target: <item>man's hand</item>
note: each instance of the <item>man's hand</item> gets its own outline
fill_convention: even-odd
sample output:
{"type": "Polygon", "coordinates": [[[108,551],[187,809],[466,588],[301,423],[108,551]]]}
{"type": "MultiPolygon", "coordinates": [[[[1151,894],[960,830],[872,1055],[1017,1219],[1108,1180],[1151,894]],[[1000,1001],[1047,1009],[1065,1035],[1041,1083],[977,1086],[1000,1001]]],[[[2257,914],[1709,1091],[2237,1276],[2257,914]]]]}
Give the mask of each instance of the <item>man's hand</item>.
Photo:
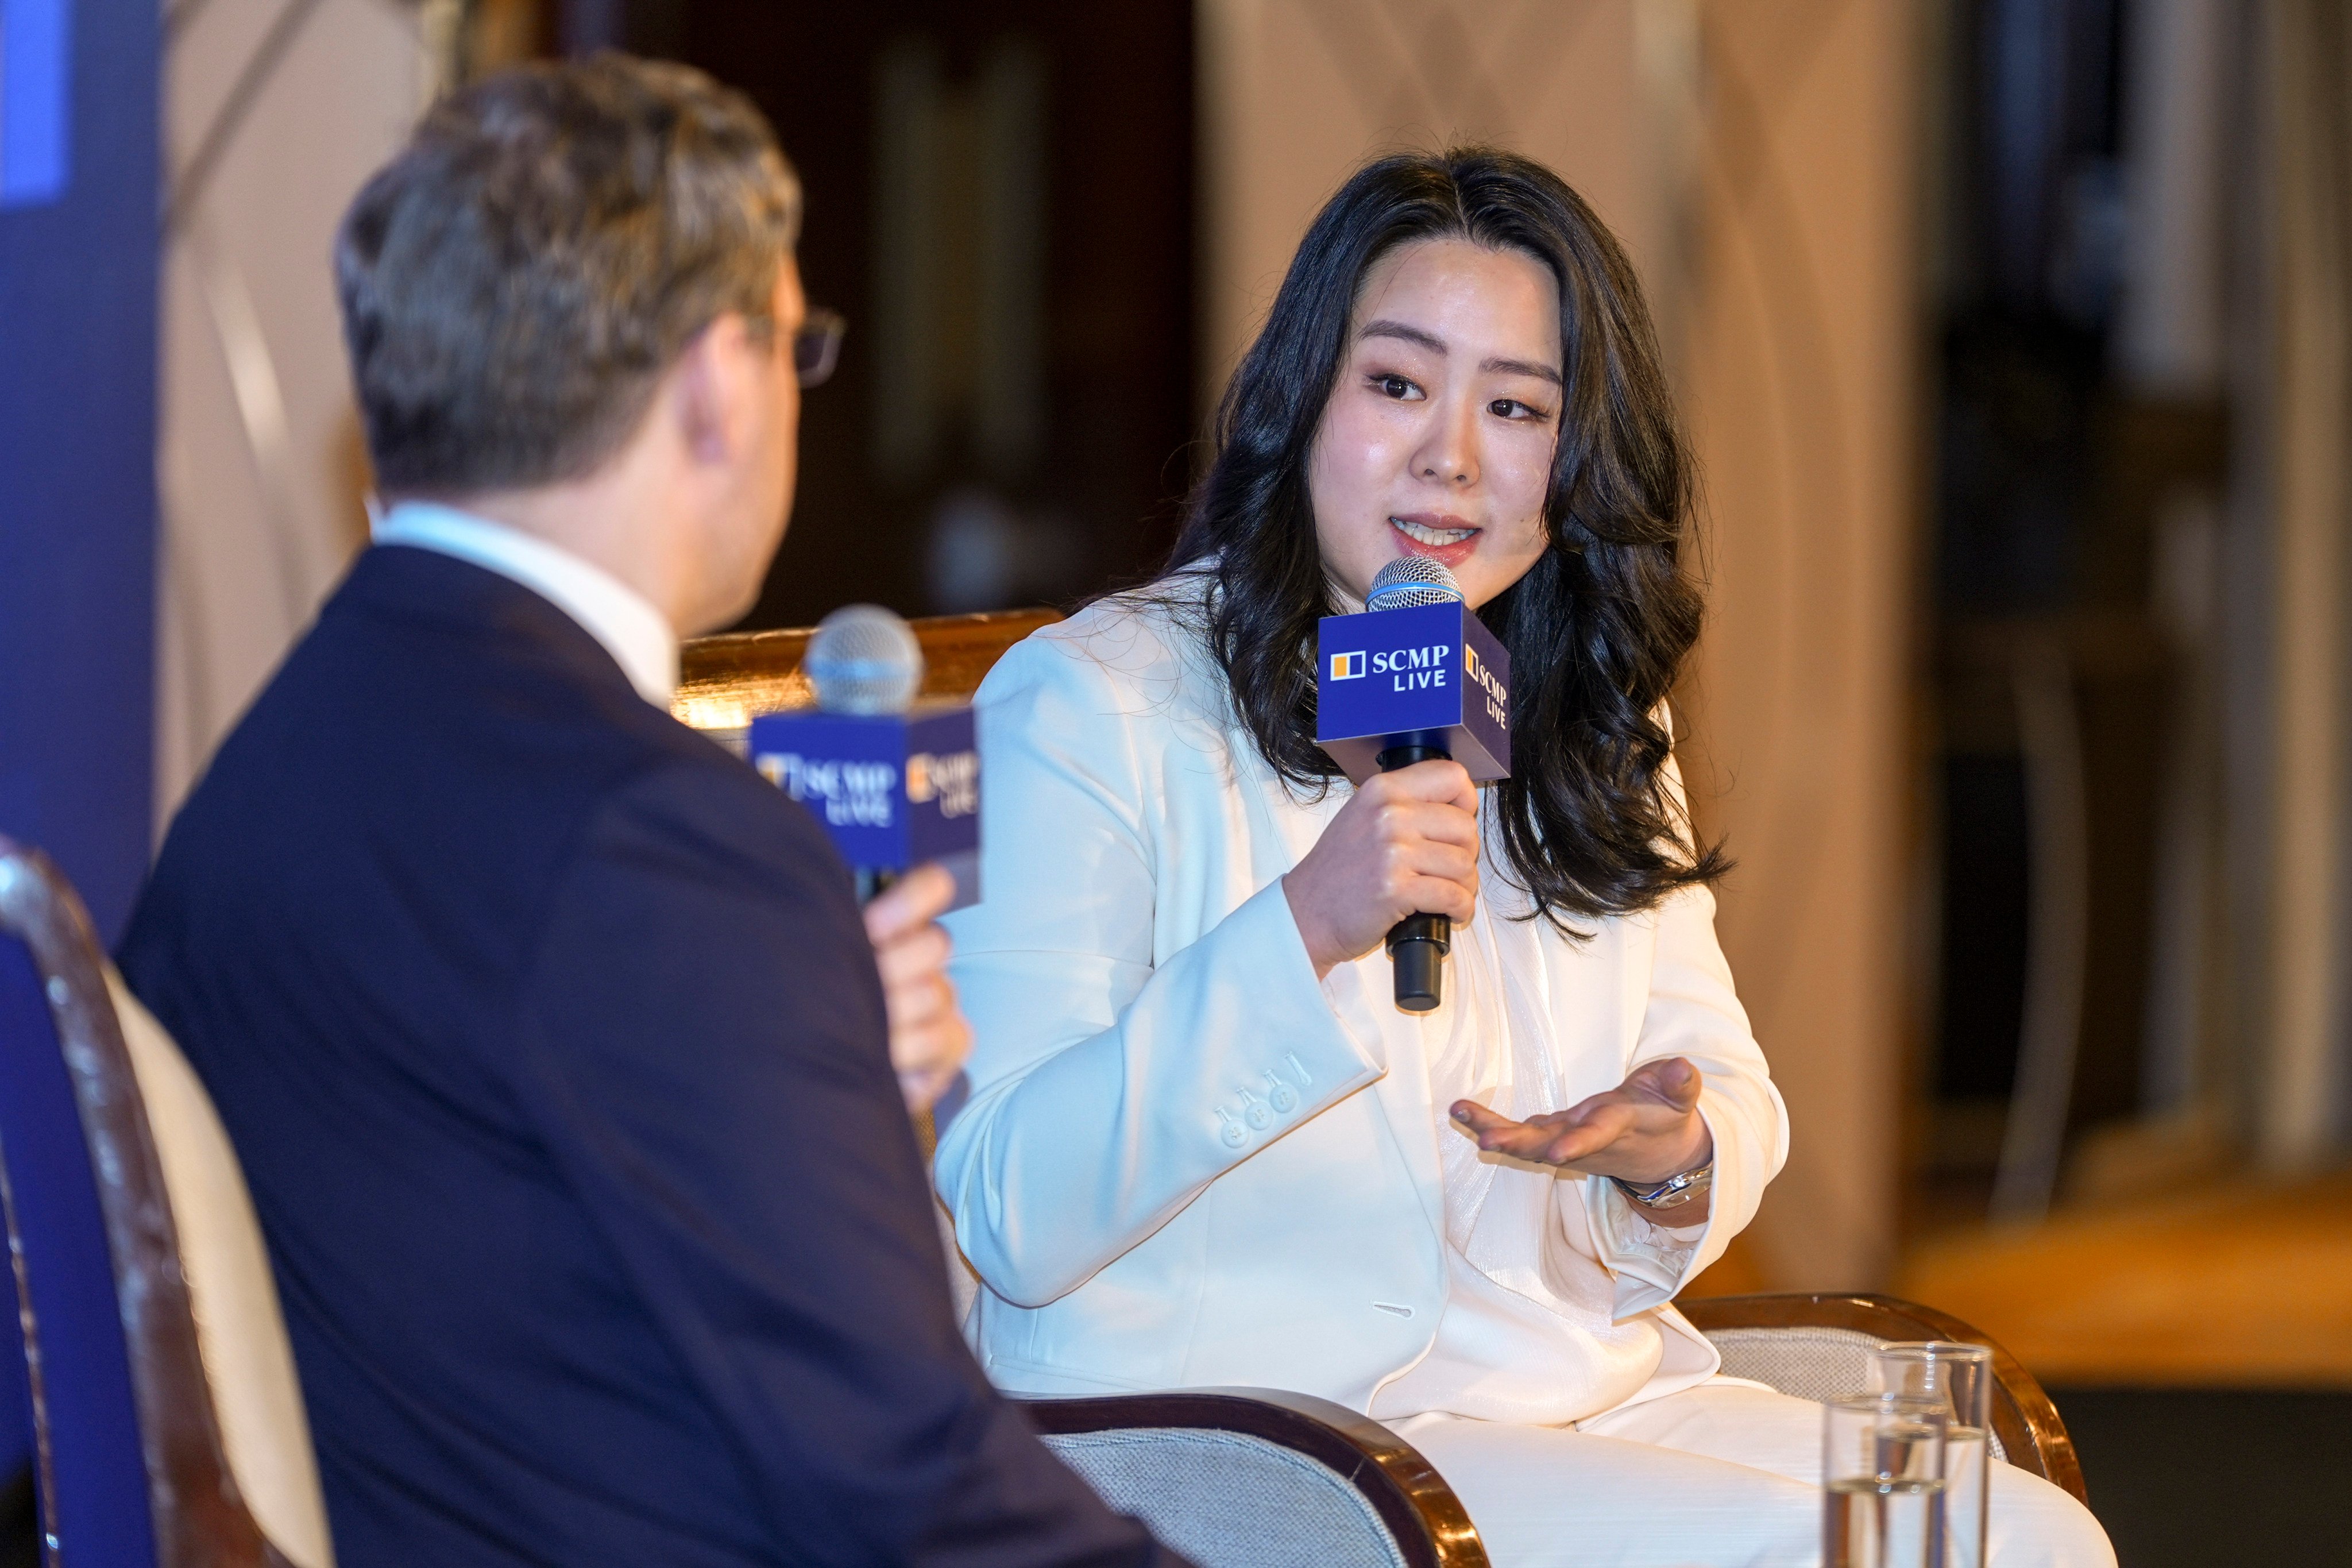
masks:
{"type": "Polygon", "coordinates": [[[947,932],[935,922],[954,897],[954,881],[948,872],[934,864],[916,868],[865,907],[866,930],[874,947],[885,993],[891,1060],[910,1114],[928,1110],[948,1089],[969,1055],[972,1035],[945,970],[952,948],[947,932]]]}
{"type": "MultiPolygon", "coordinates": [[[[1619,1088],[1591,1097],[1568,1110],[1516,1121],[1469,1100],[1456,1101],[1450,1111],[1456,1121],[1475,1136],[1481,1149],[1595,1175],[1619,1177],[1634,1184],[1654,1184],[1706,1163],[1713,1156],[1712,1134],[1696,1109],[1702,1076],[1687,1058],[1675,1058],[1647,1063],[1633,1071],[1619,1088]]],[[[1689,1226],[1707,1212],[1703,1197],[1672,1212],[1667,1223],[1689,1226]]]]}

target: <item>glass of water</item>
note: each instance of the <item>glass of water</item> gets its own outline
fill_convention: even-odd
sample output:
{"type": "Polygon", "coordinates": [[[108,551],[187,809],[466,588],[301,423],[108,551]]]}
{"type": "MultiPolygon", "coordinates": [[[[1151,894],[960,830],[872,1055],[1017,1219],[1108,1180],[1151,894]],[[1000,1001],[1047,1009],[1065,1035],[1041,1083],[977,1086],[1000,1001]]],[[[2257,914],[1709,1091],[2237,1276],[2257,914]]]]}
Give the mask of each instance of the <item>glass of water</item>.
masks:
{"type": "Polygon", "coordinates": [[[1948,1423],[1944,1459],[1943,1544],[1939,1568],[1985,1568],[1987,1543],[1990,1415],[1994,1375],[1990,1347],[1949,1342],[1884,1343],[1873,1355],[1874,1384],[1879,1392],[1927,1399],[1944,1405],[1948,1423]]]}
{"type": "Polygon", "coordinates": [[[1937,1568],[1948,1410],[1938,1400],[1878,1393],[1834,1401],[1824,1405],[1824,1568],[1937,1568]]]}

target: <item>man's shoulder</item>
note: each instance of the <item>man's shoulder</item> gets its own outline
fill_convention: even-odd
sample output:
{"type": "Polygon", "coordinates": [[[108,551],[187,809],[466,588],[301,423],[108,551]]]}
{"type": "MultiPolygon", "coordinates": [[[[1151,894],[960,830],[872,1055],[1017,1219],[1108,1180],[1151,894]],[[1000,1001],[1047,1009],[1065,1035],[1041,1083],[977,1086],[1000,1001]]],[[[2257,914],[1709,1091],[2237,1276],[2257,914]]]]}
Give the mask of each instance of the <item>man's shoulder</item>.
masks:
{"type": "MultiPolygon", "coordinates": [[[[623,842],[682,877],[734,882],[824,877],[830,847],[818,827],[739,758],[642,700],[593,639],[583,650],[563,640],[572,622],[542,622],[521,591],[484,596],[492,618],[474,626],[361,595],[338,595],[221,747],[173,825],[149,892],[187,926],[233,907],[256,931],[282,936],[331,909],[319,930],[457,931],[494,973],[525,962],[550,906],[582,862],[623,842]]],[[[473,576],[449,575],[463,592],[487,587],[473,576]]]]}
{"type": "Polygon", "coordinates": [[[543,786],[513,788],[508,809],[526,812],[543,808],[561,816],[562,847],[550,887],[595,879],[598,867],[625,866],[631,875],[650,870],[682,889],[698,888],[748,900],[805,899],[816,889],[847,898],[851,879],[828,837],[809,813],[722,745],[648,704],[622,703],[578,737],[580,775],[557,784],[545,758],[533,757],[530,773],[546,777],[543,786]]]}
{"type": "Polygon", "coordinates": [[[589,837],[590,847],[619,840],[666,847],[667,852],[727,875],[766,880],[780,872],[796,877],[845,875],[830,839],[811,816],[743,762],[701,735],[670,721],[666,733],[648,731],[638,763],[600,793],[589,837]]]}
{"type": "Polygon", "coordinates": [[[412,551],[372,551],[333,595],[222,743],[191,797],[192,816],[217,815],[248,831],[262,818],[328,831],[447,831],[453,824],[480,829],[500,814],[534,820],[543,830],[630,777],[680,762],[723,765],[724,754],[641,700],[607,653],[563,613],[520,587],[462,563],[412,551]]]}

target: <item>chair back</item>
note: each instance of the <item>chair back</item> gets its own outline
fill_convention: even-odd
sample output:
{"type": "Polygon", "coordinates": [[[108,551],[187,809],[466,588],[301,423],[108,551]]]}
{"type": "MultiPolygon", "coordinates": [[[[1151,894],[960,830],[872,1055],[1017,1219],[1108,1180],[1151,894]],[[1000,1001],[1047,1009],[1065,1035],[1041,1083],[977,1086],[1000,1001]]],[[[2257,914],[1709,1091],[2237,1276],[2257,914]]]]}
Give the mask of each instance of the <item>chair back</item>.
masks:
{"type": "MultiPolygon", "coordinates": [[[[680,721],[739,749],[749,725],[759,714],[813,706],[815,695],[801,666],[814,628],[792,628],[702,637],[688,642],[682,648],[679,687],[671,710],[680,721]]],[[[1034,630],[1062,618],[1056,611],[1034,609],[917,619],[911,623],[926,661],[919,700],[968,701],[988,672],[1007,649],[1034,630]]]]}
{"type": "MultiPolygon", "coordinates": [[[[44,970],[25,936],[11,929],[0,934],[0,1182],[34,1421],[34,1477],[47,1558],[137,1564],[156,1561],[145,1459],[103,1203],[58,1021],[44,970]]],[[[6,905],[23,874],[18,867],[0,858],[0,905],[6,905]]]]}
{"type": "Polygon", "coordinates": [[[1932,1308],[1883,1295],[1801,1292],[1685,1299],[1676,1305],[1719,1351],[1725,1374],[1757,1380],[1797,1397],[1828,1401],[1867,1387],[1872,1351],[1884,1342],[1944,1341],[1982,1344],[1991,1349],[1994,1373],[1989,1446],[1994,1456],[2050,1481],[2087,1502],[2083,1476],[2073,1444],[2054,1405],[2035,1377],[2001,1345],[1979,1329],[1932,1308]]]}
{"type": "Polygon", "coordinates": [[[160,1568],[286,1568],[248,1510],[227,1461],[209,1386],[166,1179],[98,942],[79,900],[47,858],[0,837],[0,1183],[33,1405],[36,1486],[48,1568],[155,1563],[160,1568]]]}

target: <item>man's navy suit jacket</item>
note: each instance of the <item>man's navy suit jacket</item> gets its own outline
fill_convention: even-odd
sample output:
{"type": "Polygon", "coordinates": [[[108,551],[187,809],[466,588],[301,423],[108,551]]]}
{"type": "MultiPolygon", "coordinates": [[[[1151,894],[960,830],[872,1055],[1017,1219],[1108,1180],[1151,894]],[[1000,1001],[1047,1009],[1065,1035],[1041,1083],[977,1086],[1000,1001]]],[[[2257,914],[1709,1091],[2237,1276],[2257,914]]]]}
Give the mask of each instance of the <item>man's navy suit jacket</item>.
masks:
{"type": "Polygon", "coordinates": [[[126,977],[194,1061],[239,1153],[270,1248],[315,1438],[341,1568],[450,1568],[530,1563],[680,1568],[759,1563],[1092,1564],[1173,1563],[1134,1521],[1110,1514],[992,1389],[958,1335],[922,1165],[889,1064],[881,988],[844,866],[816,823],[740,762],[643,700],[598,642],[545,599],[480,567],[410,547],[369,550],[218,754],[173,826],[120,953],[126,977]]]}

